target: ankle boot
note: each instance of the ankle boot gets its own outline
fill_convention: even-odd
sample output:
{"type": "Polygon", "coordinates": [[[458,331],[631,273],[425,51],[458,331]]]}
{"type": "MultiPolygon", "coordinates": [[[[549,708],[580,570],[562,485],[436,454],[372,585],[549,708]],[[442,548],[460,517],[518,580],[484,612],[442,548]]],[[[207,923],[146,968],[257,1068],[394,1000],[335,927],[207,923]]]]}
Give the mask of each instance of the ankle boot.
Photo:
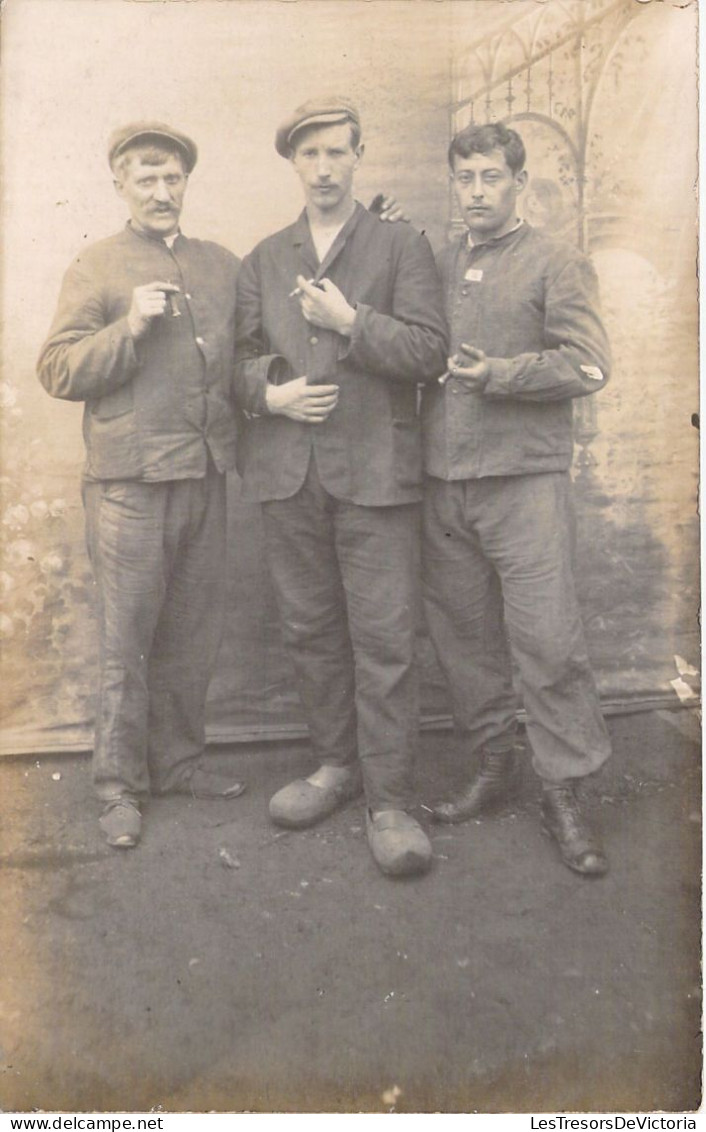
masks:
{"type": "Polygon", "coordinates": [[[455,824],[468,820],[501,804],[512,796],[518,784],[518,762],[514,751],[502,752],[482,751],[479,773],[466,789],[448,802],[440,804],[432,809],[432,817],[438,822],[455,824]]]}
{"type": "Polygon", "coordinates": [[[541,807],[543,829],[555,840],[563,861],[570,869],[587,876],[602,876],[608,871],[608,864],[599,836],[581,813],[573,784],[567,783],[549,784],[545,782],[541,807]]]}

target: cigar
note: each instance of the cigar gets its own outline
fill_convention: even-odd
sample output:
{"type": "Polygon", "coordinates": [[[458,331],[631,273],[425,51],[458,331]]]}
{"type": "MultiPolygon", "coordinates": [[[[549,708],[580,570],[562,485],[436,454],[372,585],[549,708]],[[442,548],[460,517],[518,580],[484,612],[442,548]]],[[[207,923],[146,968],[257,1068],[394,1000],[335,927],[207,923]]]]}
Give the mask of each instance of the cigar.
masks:
{"type": "Polygon", "coordinates": [[[174,292],[167,292],[166,296],[170,307],[170,313],[172,317],[179,317],[182,315],[178,305],[177,294],[174,292]]]}

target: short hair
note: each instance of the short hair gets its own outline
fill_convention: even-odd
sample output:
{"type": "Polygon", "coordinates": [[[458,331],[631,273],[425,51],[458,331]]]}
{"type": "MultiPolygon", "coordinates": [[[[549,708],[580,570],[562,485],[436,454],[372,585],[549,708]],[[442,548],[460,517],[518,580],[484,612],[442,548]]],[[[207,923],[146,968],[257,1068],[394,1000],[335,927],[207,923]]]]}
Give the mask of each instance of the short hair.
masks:
{"type": "Polygon", "coordinates": [[[357,149],[360,144],[362,135],[361,128],[359,124],[348,119],[339,123],[313,123],[301,127],[301,129],[296,130],[290,140],[289,146],[290,150],[290,157],[292,156],[304,137],[308,134],[321,129],[329,128],[333,126],[347,124],[350,129],[350,143],[353,150],[357,149]]]}
{"type": "Polygon", "coordinates": [[[179,158],[183,172],[187,174],[183,150],[176,144],[172,145],[167,141],[158,143],[137,141],[134,145],[128,147],[113,161],[112,170],[116,176],[126,172],[135,158],[139,158],[145,165],[160,165],[173,156],[179,158]]]}
{"type": "Polygon", "coordinates": [[[517,174],[524,168],[526,157],[525,147],[518,132],[499,123],[488,123],[483,125],[471,124],[456,134],[451,141],[448,152],[449,165],[453,171],[455,155],[466,159],[475,153],[486,155],[496,149],[502,150],[507,164],[513,174],[517,174]]]}

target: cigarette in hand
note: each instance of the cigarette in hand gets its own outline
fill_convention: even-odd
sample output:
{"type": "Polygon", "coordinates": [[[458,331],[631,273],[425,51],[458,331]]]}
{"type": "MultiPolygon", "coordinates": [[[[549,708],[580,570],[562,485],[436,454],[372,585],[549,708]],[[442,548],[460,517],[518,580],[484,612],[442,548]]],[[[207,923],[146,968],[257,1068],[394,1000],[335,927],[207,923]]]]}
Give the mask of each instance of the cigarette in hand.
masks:
{"type": "MultiPolygon", "coordinates": [[[[303,289],[301,287],[297,286],[294,290],[290,292],[288,297],[291,298],[296,297],[303,293],[303,289]]],[[[323,290],[324,288],[313,277],[307,281],[309,285],[315,286],[323,290]]]]}

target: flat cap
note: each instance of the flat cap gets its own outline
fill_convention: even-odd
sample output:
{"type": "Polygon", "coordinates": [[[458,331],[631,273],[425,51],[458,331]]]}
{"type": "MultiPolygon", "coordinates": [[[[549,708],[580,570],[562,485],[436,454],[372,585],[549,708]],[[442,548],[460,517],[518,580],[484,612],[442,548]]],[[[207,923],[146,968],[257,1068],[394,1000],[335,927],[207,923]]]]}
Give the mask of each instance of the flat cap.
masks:
{"type": "Polygon", "coordinates": [[[115,130],[109,140],[108,157],[111,168],[115,159],[131,146],[139,142],[168,142],[179,149],[184,158],[186,172],[190,173],[196,164],[198,153],[197,147],[193,140],[179,131],[163,123],[154,121],[143,121],[130,124],[115,130]]]}
{"type": "Polygon", "coordinates": [[[333,125],[348,121],[360,128],[360,120],[358,110],[347,97],[333,95],[320,97],[308,101],[300,106],[281,124],[276,133],[275,146],[278,153],[285,158],[289,158],[293,136],[302,128],[317,125],[333,125]]]}

